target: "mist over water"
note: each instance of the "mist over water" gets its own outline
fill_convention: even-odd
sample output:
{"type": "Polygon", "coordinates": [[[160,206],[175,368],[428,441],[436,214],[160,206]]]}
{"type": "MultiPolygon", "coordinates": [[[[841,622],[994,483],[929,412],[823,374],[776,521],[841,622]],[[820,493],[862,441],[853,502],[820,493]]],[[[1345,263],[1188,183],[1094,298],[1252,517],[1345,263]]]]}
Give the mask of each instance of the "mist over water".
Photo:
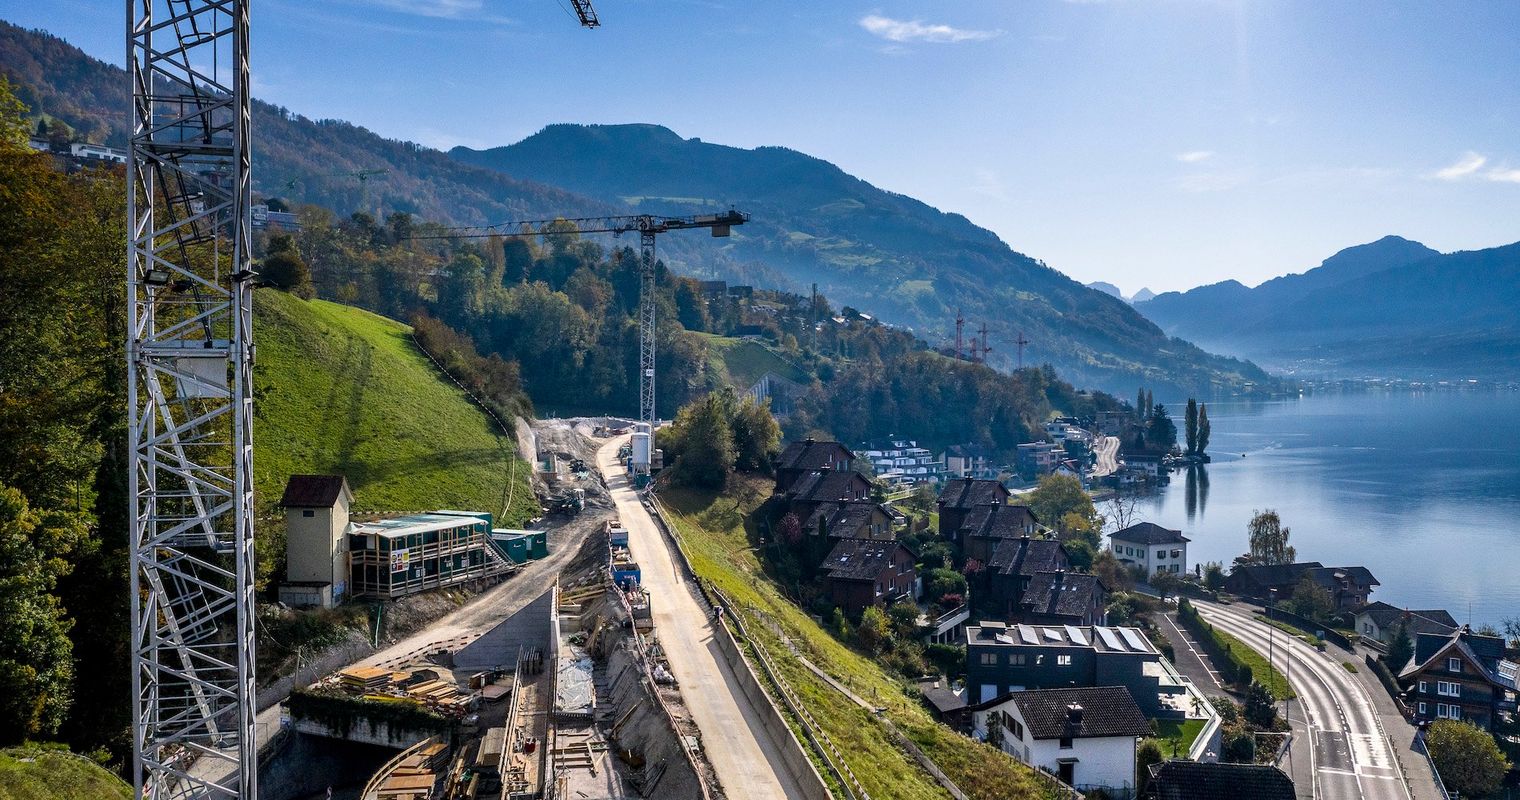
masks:
{"type": "MultiPolygon", "coordinates": [[[[1407,608],[1443,608],[1474,626],[1520,615],[1520,392],[1446,392],[1318,395],[1297,400],[1208,403],[1213,463],[1194,472],[1173,472],[1171,485],[1141,503],[1142,518],[1182,531],[1190,538],[1189,557],[1192,562],[1220,561],[1227,565],[1247,548],[1246,526],[1255,509],[1277,509],[1300,559],[1332,566],[1366,565],[1381,583],[1371,598],[1407,608]]],[[[1168,403],[1181,429],[1180,403],[1168,403]]]]}

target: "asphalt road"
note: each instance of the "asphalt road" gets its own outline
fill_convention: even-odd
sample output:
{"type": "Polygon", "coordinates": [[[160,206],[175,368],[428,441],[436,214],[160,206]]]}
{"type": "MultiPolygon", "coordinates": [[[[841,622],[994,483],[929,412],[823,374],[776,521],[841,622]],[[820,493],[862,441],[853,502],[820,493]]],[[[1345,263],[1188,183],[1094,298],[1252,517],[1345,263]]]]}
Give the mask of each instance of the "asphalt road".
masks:
{"type": "Polygon", "coordinates": [[[660,530],[629,484],[616,457],[618,446],[628,440],[624,436],[599,449],[596,460],[608,483],[621,522],[629,532],[629,546],[641,570],[642,585],[650,592],[656,634],[667,656],[685,702],[701,734],[703,748],[729,798],[785,798],[806,796],[782,765],[778,749],[767,734],[756,711],[745,700],[730,666],[717,649],[708,612],[698,601],[691,586],[683,577],[660,530]]]}
{"type": "Polygon", "coordinates": [[[1096,459],[1091,477],[1095,478],[1104,477],[1113,473],[1117,470],[1117,455],[1120,442],[1117,437],[1106,436],[1098,439],[1093,448],[1096,459]]]}
{"type": "Polygon", "coordinates": [[[1390,741],[1381,724],[1378,711],[1360,680],[1335,661],[1298,639],[1255,619],[1248,610],[1198,601],[1195,605],[1207,620],[1265,655],[1271,649],[1276,668],[1289,674],[1289,681],[1300,697],[1294,712],[1308,716],[1308,742],[1295,742],[1295,752],[1302,756],[1306,748],[1313,763],[1313,796],[1330,800],[1365,798],[1372,800],[1412,800],[1395,755],[1396,744],[1390,741]]]}

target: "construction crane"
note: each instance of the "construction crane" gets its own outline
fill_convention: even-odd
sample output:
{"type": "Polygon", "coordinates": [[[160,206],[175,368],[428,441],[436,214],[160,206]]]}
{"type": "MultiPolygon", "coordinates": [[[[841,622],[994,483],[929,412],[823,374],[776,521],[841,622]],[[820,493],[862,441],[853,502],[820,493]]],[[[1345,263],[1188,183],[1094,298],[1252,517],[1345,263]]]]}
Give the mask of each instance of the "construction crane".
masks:
{"type": "MultiPolygon", "coordinates": [[[[256,800],[254,495],[253,491],[253,292],[257,276],[252,267],[251,96],[249,90],[249,0],[130,0],[126,16],[130,91],[127,203],[126,321],[130,612],[133,761],[129,771],[137,798],[153,800],[256,800]]],[[[366,182],[380,173],[362,169],[350,175],[366,182]]],[[[582,14],[582,25],[595,27],[595,16],[582,14]]]]}
{"type": "Polygon", "coordinates": [[[1031,343],[1025,337],[1024,333],[1021,329],[1015,342],[1017,346],[1017,361],[1018,369],[1023,369],[1023,356],[1025,346],[1031,343]]]}
{"type": "Polygon", "coordinates": [[[600,26],[599,20],[596,13],[589,0],[570,0],[582,26],[589,29],[596,28],[600,26]]]}
{"type": "Polygon", "coordinates": [[[985,322],[981,324],[979,331],[979,345],[974,338],[972,346],[975,353],[973,360],[978,363],[986,363],[986,357],[992,350],[988,343],[988,329],[985,322]]]}
{"type": "MultiPolygon", "coordinates": [[[[556,231],[544,231],[546,225],[569,223],[574,225],[577,233],[610,233],[616,236],[637,232],[640,238],[640,285],[639,308],[640,352],[639,374],[640,422],[649,425],[651,433],[656,422],[655,401],[656,324],[654,295],[656,235],[672,231],[702,228],[709,229],[713,237],[728,237],[733,226],[742,225],[750,219],[748,214],[731,210],[720,213],[681,217],[643,215],[519,221],[486,226],[451,228],[439,233],[412,237],[418,239],[508,237],[554,235],[556,231]]],[[[646,473],[649,465],[636,463],[635,472],[642,468],[646,473]]]]}

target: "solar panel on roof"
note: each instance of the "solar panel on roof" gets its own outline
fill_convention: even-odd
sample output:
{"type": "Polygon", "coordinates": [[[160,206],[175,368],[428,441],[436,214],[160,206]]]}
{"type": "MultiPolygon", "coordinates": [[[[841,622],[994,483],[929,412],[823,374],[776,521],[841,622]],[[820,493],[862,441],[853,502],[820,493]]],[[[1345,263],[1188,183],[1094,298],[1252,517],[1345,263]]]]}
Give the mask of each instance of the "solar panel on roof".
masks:
{"type": "Polygon", "coordinates": [[[1037,644],[1038,640],[1032,628],[1029,626],[1020,624],[1018,628],[1021,640],[1027,644],[1037,644]]]}
{"type": "Polygon", "coordinates": [[[1066,631],[1071,641],[1082,646],[1088,646],[1087,640],[1082,630],[1073,626],[1066,626],[1066,631]]]}
{"type": "Polygon", "coordinates": [[[1059,629],[1046,627],[1042,629],[1046,639],[1053,641],[1065,641],[1059,629]]]}
{"type": "Polygon", "coordinates": [[[1121,643],[1111,628],[1105,627],[1097,627],[1095,629],[1106,646],[1111,650],[1122,652],[1127,650],[1121,643]]]}
{"type": "Polygon", "coordinates": [[[1150,649],[1148,645],[1145,641],[1139,634],[1137,630],[1132,628],[1118,628],[1119,631],[1131,647],[1137,651],[1144,652],[1150,649]]]}

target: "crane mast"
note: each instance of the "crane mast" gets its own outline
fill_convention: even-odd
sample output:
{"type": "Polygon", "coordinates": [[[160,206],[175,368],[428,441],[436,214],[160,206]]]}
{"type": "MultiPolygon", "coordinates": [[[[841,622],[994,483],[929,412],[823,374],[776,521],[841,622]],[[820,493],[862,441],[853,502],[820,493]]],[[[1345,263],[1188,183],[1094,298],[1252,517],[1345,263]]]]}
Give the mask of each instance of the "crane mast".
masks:
{"type": "Polygon", "coordinates": [[[639,385],[639,420],[653,428],[656,422],[655,394],[656,345],[655,272],[657,235],[669,231],[702,228],[710,230],[713,237],[728,237],[733,227],[749,221],[749,215],[733,210],[719,213],[680,217],[652,215],[635,215],[523,221],[484,226],[470,226],[446,229],[440,233],[411,237],[415,239],[441,239],[553,235],[553,231],[544,232],[543,227],[552,223],[572,223],[578,233],[610,233],[616,236],[636,231],[640,237],[640,292],[638,313],[640,338],[639,385]]]}

